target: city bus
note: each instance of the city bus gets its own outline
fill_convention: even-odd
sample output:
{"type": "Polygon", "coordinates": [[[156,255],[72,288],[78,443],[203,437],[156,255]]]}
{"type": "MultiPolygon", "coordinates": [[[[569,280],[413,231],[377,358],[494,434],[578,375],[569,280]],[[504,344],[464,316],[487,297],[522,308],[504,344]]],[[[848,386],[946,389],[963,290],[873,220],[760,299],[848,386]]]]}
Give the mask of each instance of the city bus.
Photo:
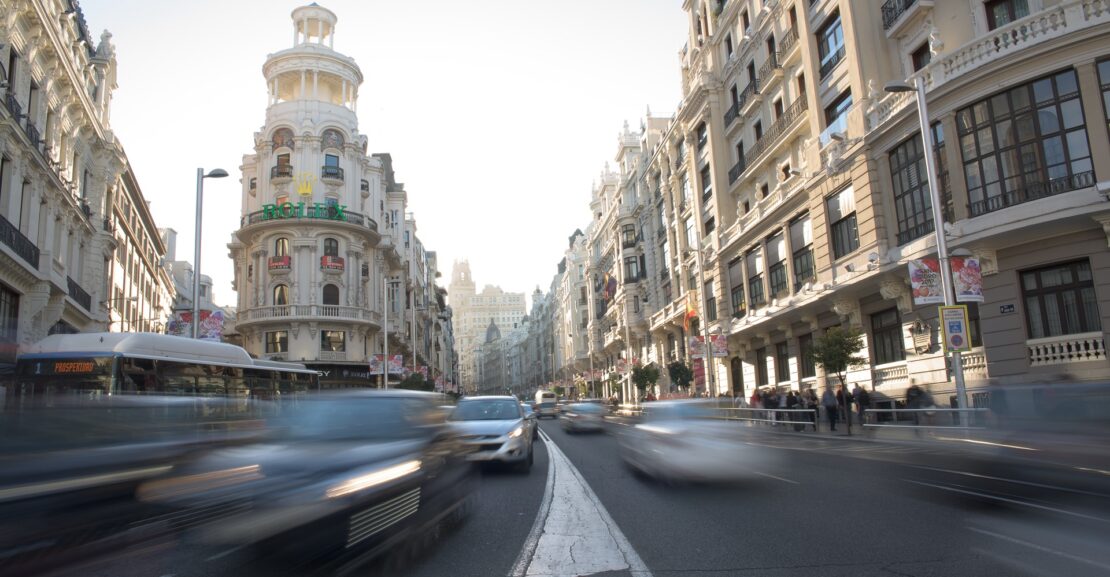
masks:
{"type": "Polygon", "coordinates": [[[557,398],[555,393],[551,391],[541,391],[535,392],[535,411],[538,419],[547,416],[553,418],[557,418],[557,398]]]}
{"type": "Polygon", "coordinates": [[[7,406],[31,400],[50,403],[53,399],[90,400],[115,395],[145,395],[215,397],[275,401],[319,390],[319,374],[301,364],[252,359],[243,348],[233,345],[151,333],[83,333],[50,336],[31,346],[18,356],[12,381],[5,396],[7,406]]]}

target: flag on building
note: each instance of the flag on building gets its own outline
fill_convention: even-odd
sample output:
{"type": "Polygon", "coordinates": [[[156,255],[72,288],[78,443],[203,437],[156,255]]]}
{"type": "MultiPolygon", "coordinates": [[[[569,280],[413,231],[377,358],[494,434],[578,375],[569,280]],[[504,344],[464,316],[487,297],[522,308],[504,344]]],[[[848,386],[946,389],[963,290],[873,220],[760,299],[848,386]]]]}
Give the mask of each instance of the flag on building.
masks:
{"type": "Polygon", "coordinates": [[[687,332],[689,331],[689,323],[691,318],[697,318],[698,314],[695,305],[695,291],[691,290],[687,292],[686,307],[686,312],[684,318],[684,327],[687,332]]]}

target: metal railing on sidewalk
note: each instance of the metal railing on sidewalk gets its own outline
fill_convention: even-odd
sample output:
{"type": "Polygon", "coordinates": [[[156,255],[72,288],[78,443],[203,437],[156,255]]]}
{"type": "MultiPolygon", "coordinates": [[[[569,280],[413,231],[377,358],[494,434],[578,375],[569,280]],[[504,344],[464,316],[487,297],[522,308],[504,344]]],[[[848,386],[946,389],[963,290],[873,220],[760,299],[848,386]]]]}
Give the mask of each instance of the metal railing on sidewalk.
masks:
{"type": "Polygon", "coordinates": [[[756,408],[742,407],[720,407],[716,410],[721,412],[725,420],[791,425],[801,425],[812,426],[816,429],[819,415],[817,409],[756,408]],[[806,420],[796,420],[797,417],[806,420]],[[780,418],[784,416],[788,418],[780,418]]]}

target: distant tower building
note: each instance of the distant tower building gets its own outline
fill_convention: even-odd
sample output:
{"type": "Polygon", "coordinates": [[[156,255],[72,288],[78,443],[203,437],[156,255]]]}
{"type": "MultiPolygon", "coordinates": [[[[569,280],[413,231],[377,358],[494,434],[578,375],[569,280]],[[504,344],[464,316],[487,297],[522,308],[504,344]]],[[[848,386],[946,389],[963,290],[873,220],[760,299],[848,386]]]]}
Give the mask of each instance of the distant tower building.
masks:
{"type": "Polygon", "coordinates": [[[478,365],[480,360],[476,352],[485,341],[490,329],[497,330],[499,338],[503,328],[506,332],[519,327],[526,313],[524,293],[506,293],[498,287],[487,286],[478,294],[467,260],[454,263],[451,282],[448,287],[448,296],[455,320],[454,328],[456,349],[459,355],[459,379],[464,391],[476,391],[480,389],[479,377],[480,371],[478,365]]]}

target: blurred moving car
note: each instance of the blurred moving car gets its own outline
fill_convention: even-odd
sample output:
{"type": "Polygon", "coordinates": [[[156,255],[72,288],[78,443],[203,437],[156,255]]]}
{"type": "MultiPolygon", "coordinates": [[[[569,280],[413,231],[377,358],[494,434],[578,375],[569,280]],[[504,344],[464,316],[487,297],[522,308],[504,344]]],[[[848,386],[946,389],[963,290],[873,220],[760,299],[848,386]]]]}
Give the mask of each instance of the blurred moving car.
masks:
{"type": "Polygon", "coordinates": [[[775,464],[775,453],[764,447],[749,443],[751,430],[739,427],[736,423],[716,418],[715,400],[681,400],[656,402],[643,415],[641,422],[627,428],[621,438],[621,455],[626,464],[634,470],[647,476],[669,481],[727,481],[751,477],[760,473],[775,464]]]}
{"type": "Polygon", "coordinates": [[[443,420],[432,394],[398,390],[376,390],[317,395],[302,400],[296,408],[274,421],[274,437],[252,445],[212,452],[176,472],[174,476],[145,483],[137,492],[141,500],[201,511],[217,508],[230,513],[193,531],[202,542],[237,549],[249,545],[261,560],[274,559],[298,573],[350,569],[391,550],[449,517],[463,515],[475,482],[474,469],[466,460],[464,447],[443,420]]]}
{"type": "Polygon", "coordinates": [[[533,460],[533,429],[535,425],[526,418],[519,402],[512,396],[480,396],[461,398],[450,418],[450,422],[463,441],[475,451],[467,456],[473,461],[510,463],[523,471],[530,470],[533,460]]]}
{"type": "Polygon", "coordinates": [[[569,433],[588,432],[599,432],[604,430],[604,421],[605,409],[600,404],[588,403],[576,403],[567,405],[560,418],[564,431],[569,433]]]}
{"type": "Polygon", "coordinates": [[[277,405],[227,398],[138,395],[57,394],[11,401],[0,414],[0,573],[7,576],[33,574],[74,563],[120,553],[131,546],[166,537],[189,516],[180,509],[136,500],[135,495],[145,483],[163,478],[212,448],[254,441],[263,429],[261,418],[277,405]]]}
{"type": "Polygon", "coordinates": [[[530,423],[532,434],[532,439],[534,440],[538,438],[538,419],[536,414],[531,405],[522,402],[520,405],[526,420],[530,423]]]}
{"type": "Polygon", "coordinates": [[[548,417],[557,418],[557,397],[553,391],[536,391],[535,398],[535,402],[533,406],[538,418],[548,417]]]}

